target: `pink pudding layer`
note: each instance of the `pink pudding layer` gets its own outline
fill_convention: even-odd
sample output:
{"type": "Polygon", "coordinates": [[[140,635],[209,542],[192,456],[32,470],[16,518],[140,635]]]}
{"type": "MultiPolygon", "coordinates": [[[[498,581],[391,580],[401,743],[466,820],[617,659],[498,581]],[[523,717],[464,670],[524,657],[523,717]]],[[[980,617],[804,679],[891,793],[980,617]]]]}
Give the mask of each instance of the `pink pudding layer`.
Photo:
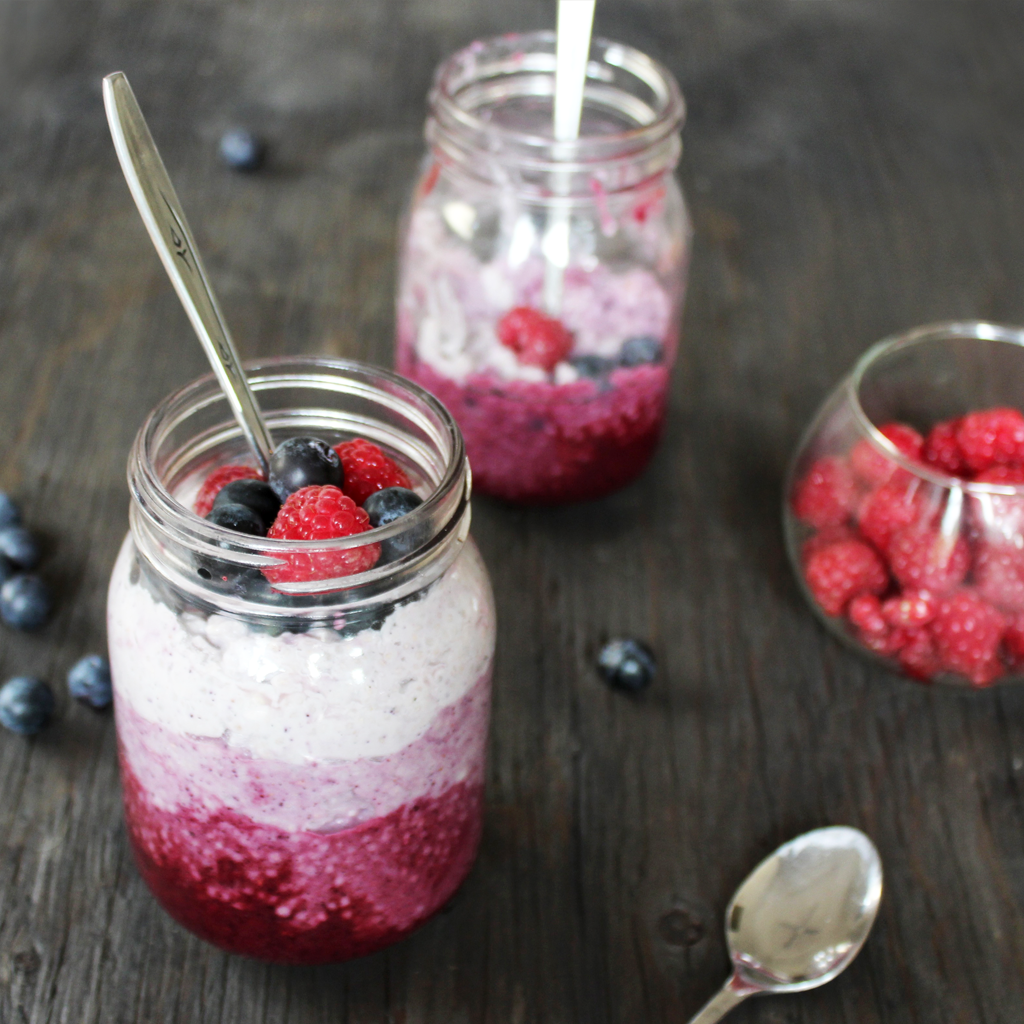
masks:
{"type": "Polygon", "coordinates": [[[121,774],[128,832],[142,876],[166,910],[187,929],[230,952],[271,961],[308,964],[340,961],[368,954],[399,939],[430,917],[452,896],[471,868],[480,839],[483,801],[483,769],[490,680],[485,676],[458,700],[440,712],[426,733],[394,754],[342,762],[295,764],[254,757],[217,739],[197,739],[166,730],[118,700],[117,711],[121,774]]]}
{"type": "Polygon", "coordinates": [[[509,501],[550,504],[594,499],[613,492],[636,478],[645,468],[662,436],[669,368],[661,363],[613,369],[605,383],[584,378],[567,384],[502,379],[492,372],[473,373],[461,382],[441,375],[417,355],[414,347],[406,341],[398,346],[397,371],[425,387],[447,406],[462,430],[473,472],[474,486],[480,491],[509,501]]]}

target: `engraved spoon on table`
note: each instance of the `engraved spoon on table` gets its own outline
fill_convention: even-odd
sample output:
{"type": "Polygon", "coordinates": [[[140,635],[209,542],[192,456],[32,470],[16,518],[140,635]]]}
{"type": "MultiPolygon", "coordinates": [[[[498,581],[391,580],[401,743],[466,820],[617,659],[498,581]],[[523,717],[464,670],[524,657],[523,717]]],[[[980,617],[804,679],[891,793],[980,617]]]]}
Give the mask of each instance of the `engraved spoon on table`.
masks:
{"type": "Polygon", "coordinates": [[[196,247],[190,227],[126,76],[120,71],[103,78],[104,104],[117,156],[135,202],[155,247],[195,330],[265,479],[269,477],[269,462],[273,448],[269,432],[241,365],[223,315],[196,247]]]}
{"type": "Polygon", "coordinates": [[[780,847],[753,870],[734,895],[726,911],[726,935],[734,971],[724,986],[688,1024],[713,1024],[750,995],[800,992],[823,985],[843,971],[858,954],[874,922],[882,893],[882,868],[877,850],[866,834],[850,827],[834,826],[807,832],[780,847]]]}

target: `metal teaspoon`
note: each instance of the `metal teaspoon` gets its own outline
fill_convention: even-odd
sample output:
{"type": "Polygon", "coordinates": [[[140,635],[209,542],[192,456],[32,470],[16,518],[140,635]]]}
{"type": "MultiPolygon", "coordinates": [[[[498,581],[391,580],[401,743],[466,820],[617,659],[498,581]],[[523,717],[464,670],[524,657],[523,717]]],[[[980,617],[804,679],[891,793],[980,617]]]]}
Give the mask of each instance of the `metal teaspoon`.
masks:
{"type": "Polygon", "coordinates": [[[117,156],[133,197],[153,243],[196,332],[265,479],[269,476],[269,461],[273,448],[268,429],[243,371],[223,315],[208,278],[185,215],[127,78],[121,71],[103,78],[104,104],[117,156]]]}
{"type": "Polygon", "coordinates": [[[726,911],[726,934],[734,972],[724,986],[688,1024],[713,1024],[750,995],[800,992],[825,984],[844,970],[859,952],[875,920],[882,890],[882,869],[878,851],[867,836],[855,828],[836,826],[810,831],[785,844],[758,865],[737,890],[726,911]]]}

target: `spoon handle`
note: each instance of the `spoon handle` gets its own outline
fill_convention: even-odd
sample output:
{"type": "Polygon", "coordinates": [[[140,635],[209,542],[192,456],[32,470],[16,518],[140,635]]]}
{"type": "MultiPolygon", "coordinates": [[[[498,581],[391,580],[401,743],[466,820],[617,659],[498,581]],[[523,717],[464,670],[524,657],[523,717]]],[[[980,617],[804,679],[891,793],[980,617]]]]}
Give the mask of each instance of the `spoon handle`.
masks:
{"type": "Polygon", "coordinates": [[[687,1024],[714,1024],[747,998],[758,990],[747,984],[733,974],[718,993],[690,1020],[687,1024]]]}
{"type": "Polygon", "coordinates": [[[221,310],[211,287],[187,220],[126,76],[121,71],[105,76],[103,83],[104,104],[118,158],[131,192],[154,245],[210,361],[263,473],[267,475],[272,442],[244,373],[221,310]]]}

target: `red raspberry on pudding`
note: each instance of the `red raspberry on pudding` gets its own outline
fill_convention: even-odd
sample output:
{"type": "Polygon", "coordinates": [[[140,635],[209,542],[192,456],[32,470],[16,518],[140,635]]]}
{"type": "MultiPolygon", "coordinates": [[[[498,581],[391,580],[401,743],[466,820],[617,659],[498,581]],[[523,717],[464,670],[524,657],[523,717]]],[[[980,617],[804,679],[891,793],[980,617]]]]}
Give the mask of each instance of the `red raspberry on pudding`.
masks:
{"type": "Polygon", "coordinates": [[[209,514],[218,493],[228,484],[243,479],[263,479],[262,475],[255,467],[239,465],[226,465],[214,470],[205,480],[194,502],[194,509],[197,515],[204,518],[209,514]]]}
{"type": "Polygon", "coordinates": [[[967,542],[961,537],[946,537],[939,530],[920,526],[910,526],[899,531],[892,537],[887,550],[890,571],[904,589],[927,590],[939,595],[949,593],[963,581],[970,567],[971,553],[967,542]]]}
{"type": "Polygon", "coordinates": [[[350,441],[333,446],[341,462],[343,471],[343,491],[358,505],[362,506],[370,495],[382,489],[397,486],[411,489],[409,478],[379,447],[364,439],[358,438],[350,441]]]}
{"type": "Polygon", "coordinates": [[[822,547],[812,553],[805,564],[805,580],[815,599],[827,614],[834,616],[841,614],[850,600],[861,594],[881,595],[888,585],[888,574],[879,554],[868,544],[858,539],[844,539],[822,547]]]}
{"type": "MultiPolygon", "coordinates": [[[[862,439],[855,444],[850,454],[850,465],[857,475],[867,486],[876,487],[887,482],[898,467],[894,460],[879,450],[868,439],[862,439]]],[[[893,422],[879,427],[879,432],[885,437],[906,457],[916,461],[920,460],[925,440],[913,427],[897,422],[893,422]]]]}
{"type": "Polygon", "coordinates": [[[957,432],[961,422],[960,418],[938,423],[932,427],[925,440],[922,456],[926,464],[946,474],[962,477],[967,475],[968,467],[957,441],[957,432]]]}
{"type": "Polygon", "coordinates": [[[997,465],[1024,462],[1024,416],[1018,410],[1010,408],[997,408],[966,414],[961,420],[956,432],[956,440],[968,468],[976,474],[997,465]]]}
{"type": "Polygon", "coordinates": [[[570,354],[573,344],[573,335],[558,319],[550,317],[531,307],[522,306],[514,308],[505,314],[497,325],[497,334],[501,343],[512,350],[522,364],[540,367],[549,372],[570,354]]]}
{"type": "Polygon", "coordinates": [[[968,589],[964,589],[941,602],[935,619],[930,626],[941,668],[966,676],[975,686],[986,686],[1004,673],[1004,667],[999,657],[999,647],[1008,622],[997,609],[968,589]]]}
{"type": "Polygon", "coordinates": [[[795,487],[792,502],[794,514],[804,522],[819,529],[840,526],[847,521],[856,504],[857,490],[853,474],[844,460],[833,456],[827,456],[816,460],[795,487]]]}
{"type": "MultiPolygon", "coordinates": [[[[338,488],[331,485],[313,485],[301,489],[288,496],[267,535],[270,539],[315,541],[351,536],[371,530],[368,514],[338,488]]],[[[285,556],[287,564],[264,569],[264,573],[271,583],[300,582],[349,576],[369,570],[379,560],[380,545],[369,543],[361,547],[338,551],[296,552],[285,556]]]]}

